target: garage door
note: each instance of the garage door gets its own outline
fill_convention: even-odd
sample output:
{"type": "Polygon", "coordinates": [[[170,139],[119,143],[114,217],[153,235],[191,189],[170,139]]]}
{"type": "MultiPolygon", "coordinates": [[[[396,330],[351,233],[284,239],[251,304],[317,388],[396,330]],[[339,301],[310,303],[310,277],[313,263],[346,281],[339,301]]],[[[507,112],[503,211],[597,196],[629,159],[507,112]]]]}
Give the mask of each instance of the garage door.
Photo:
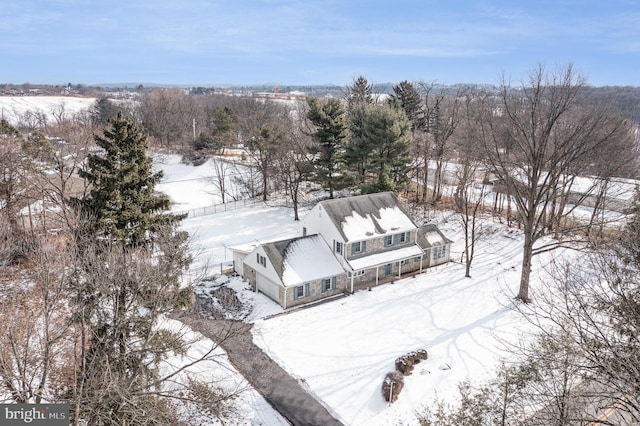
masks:
{"type": "Polygon", "coordinates": [[[264,276],[258,273],[256,278],[257,286],[258,290],[274,300],[280,304],[279,297],[279,286],[275,283],[264,276]]]}

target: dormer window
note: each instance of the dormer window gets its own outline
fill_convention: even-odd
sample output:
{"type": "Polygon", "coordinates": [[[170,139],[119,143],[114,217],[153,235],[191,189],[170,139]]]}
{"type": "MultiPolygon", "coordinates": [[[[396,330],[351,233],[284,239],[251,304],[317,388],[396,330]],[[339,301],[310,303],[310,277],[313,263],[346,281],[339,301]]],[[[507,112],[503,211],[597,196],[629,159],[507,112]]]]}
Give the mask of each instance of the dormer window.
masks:
{"type": "Polygon", "coordinates": [[[366,241],[357,241],[359,242],[355,242],[351,243],[351,253],[352,255],[356,254],[365,253],[366,251],[366,241]]]}

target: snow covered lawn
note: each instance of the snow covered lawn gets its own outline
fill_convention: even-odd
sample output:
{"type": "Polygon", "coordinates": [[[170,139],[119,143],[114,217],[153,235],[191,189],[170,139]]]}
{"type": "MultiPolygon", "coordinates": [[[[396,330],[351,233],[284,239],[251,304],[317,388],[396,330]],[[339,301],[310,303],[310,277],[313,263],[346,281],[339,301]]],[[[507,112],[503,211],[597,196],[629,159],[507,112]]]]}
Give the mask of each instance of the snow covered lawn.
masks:
{"type": "MultiPolygon", "coordinates": [[[[254,341],[295,377],[304,378],[311,391],[348,425],[367,425],[416,424],[415,411],[437,398],[457,397],[457,384],[466,379],[476,383],[486,378],[498,364],[500,358],[507,355],[500,340],[515,341],[524,333],[531,333],[531,327],[513,307],[513,294],[519,284],[522,240],[519,232],[494,224],[496,235],[482,243],[472,270],[472,278],[464,278],[464,265],[451,263],[429,270],[424,274],[385,285],[319,306],[255,322],[254,341]],[[395,369],[394,359],[408,352],[423,348],[428,350],[429,359],[417,365],[412,375],[405,378],[405,385],[396,403],[390,406],[382,398],[381,387],[385,374],[395,369]]],[[[456,241],[453,252],[460,253],[462,241],[454,221],[441,225],[444,234],[456,241]]],[[[532,276],[532,287],[539,281],[538,273],[548,259],[538,258],[532,276]]]]}

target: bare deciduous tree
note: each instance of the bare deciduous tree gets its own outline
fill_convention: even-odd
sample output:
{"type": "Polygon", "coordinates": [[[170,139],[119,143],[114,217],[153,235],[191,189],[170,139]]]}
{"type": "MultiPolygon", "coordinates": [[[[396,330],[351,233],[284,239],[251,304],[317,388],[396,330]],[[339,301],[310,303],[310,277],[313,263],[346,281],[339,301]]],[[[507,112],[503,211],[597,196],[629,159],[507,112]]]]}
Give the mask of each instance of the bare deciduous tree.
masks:
{"type": "Polygon", "coordinates": [[[73,357],[73,350],[78,329],[72,325],[66,279],[66,253],[64,240],[53,236],[40,238],[38,246],[29,253],[29,263],[28,268],[0,267],[4,294],[0,301],[0,321],[3,325],[0,335],[0,380],[5,391],[9,393],[13,402],[24,403],[36,403],[59,400],[59,390],[69,383],[69,367],[73,357]]]}
{"type": "Polygon", "coordinates": [[[557,201],[565,196],[567,186],[562,184],[587,170],[589,165],[598,159],[607,161],[606,150],[613,142],[625,141],[628,147],[633,147],[629,124],[606,108],[586,104],[581,96],[581,90],[585,84],[584,78],[575,74],[571,66],[555,74],[550,74],[541,66],[529,75],[529,81],[514,89],[504,80],[497,96],[485,96],[485,113],[481,122],[481,140],[483,144],[485,157],[492,171],[506,188],[513,201],[524,232],[523,258],[520,284],[516,299],[529,302],[529,279],[535,242],[547,233],[552,222],[569,213],[557,201]]]}

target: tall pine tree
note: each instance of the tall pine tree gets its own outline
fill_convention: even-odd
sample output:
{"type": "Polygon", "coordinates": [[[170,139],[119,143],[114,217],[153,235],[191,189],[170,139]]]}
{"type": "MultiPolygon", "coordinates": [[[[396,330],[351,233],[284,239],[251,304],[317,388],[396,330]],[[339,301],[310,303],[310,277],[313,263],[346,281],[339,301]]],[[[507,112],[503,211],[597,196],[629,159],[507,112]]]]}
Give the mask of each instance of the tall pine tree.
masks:
{"type": "Polygon", "coordinates": [[[308,98],[309,110],[306,116],[315,127],[315,131],[311,133],[315,143],[312,149],[316,157],[314,163],[318,179],[329,192],[330,198],[334,198],[334,190],[339,189],[341,185],[342,160],[347,134],[347,126],[344,109],[339,99],[331,98],[323,100],[315,98],[308,98]]]}
{"type": "Polygon", "coordinates": [[[368,105],[373,104],[372,85],[368,83],[367,79],[363,76],[359,76],[353,83],[351,86],[347,86],[345,90],[345,99],[347,103],[347,109],[350,113],[356,107],[362,105],[368,105]]]}
{"type": "Polygon", "coordinates": [[[142,246],[147,245],[152,241],[153,233],[163,225],[179,218],[162,212],[169,209],[170,201],[166,196],[156,192],[155,187],[162,178],[162,171],[154,173],[152,169],[152,159],[147,156],[147,139],[131,120],[119,114],[110,121],[110,128],[106,129],[102,136],[96,134],[95,141],[102,151],[88,156],[86,168],[79,170],[79,175],[90,183],[90,195],[78,201],[82,209],[89,218],[97,236],[120,241],[127,246],[142,246]]]}
{"type": "Polygon", "coordinates": [[[131,121],[119,114],[101,136],[94,137],[100,151],[89,156],[85,168],[79,172],[91,185],[90,195],[77,201],[88,220],[88,227],[76,231],[70,264],[74,265],[69,286],[75,292],[73,316],[83,331],[79,345],[81,349],[75,370],[76,380],[66,397],[71,403],[73,417],[77,423],[117,425],[175,424],[175,415],[171,401],[190,394],[186,386],[174,392],[166,390],[163,384],[172,381],[170,388],[179,389],[180,385],[161,366],[170,355],[186,353],[188,346],[181,331],[170,330],[160,325],[166,316],[192,304],[192,288],[182,285],[181,274],[188,268],[191,258],[186,233],[177,230],[177,222],[182,218],[163,212],[169,208],[169,198],[154,191],[163,173],[152,171],[152,159],[147,156],[146,138],[131,121]]]}
{"type": "Polygon", "coordinates": [[[355,182],[364,193],[373,193],[377,192],[403,189],[408,180],[409,165],[411,161],[410,150],[410,123],[402,109],[390,104],[374,104],[372,105],[361,105],[354,109],[350,121],[350,139],[345,152],[345,164],[355,182]]]}
{"type": "Polygon", "coordinates": [[[391,102],[402,109],[411,123],[411,127],[412,131],[423,130],[426,126],[426,119],[421,97],[417,90],[413,84],[405,80],[393,87],[394,93],[391,98],[391,102]]]}

